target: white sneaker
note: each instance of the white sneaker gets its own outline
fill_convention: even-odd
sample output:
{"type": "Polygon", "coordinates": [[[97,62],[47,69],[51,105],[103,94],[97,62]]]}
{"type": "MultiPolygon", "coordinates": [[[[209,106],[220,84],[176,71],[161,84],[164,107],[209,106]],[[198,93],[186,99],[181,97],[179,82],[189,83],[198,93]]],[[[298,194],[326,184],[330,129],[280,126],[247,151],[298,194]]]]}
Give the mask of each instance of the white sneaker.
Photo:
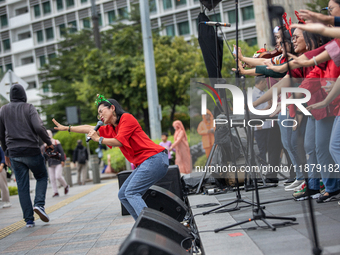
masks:
{"type": "Polygon", "coordinates": [[[292,184],[286,187],[285,186],[285,191],[294,191],[295,188],[304,183],[304,180],[295,180],[292,184]]]}
{"type": "Polygon", "coordinates": [[[1,207],[6,208],[11,207],[11,203],[9,202],[5,202],[3,206],[1,207]]]}
{"type": "Polygon", "coordinates": [[[294,189],[295,192],[299,191],[302,187],[304,185],[305,181],[303,181],[300,185],[295,188],[294,189]]]}

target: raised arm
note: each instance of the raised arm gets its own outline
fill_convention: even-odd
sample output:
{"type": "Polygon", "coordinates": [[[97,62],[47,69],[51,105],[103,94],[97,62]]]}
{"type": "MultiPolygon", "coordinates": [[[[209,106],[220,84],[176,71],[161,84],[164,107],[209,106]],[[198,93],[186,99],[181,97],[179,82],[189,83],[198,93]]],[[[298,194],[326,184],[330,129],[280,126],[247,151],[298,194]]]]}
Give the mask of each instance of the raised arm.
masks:
{"type": "Polygon", "coordinates": [[[66,126],[62,125],[54,119],[52,119],[52,120],[56,126],[57,127],[54,127],[55,130],[64,131],[66,131],[78,133],[85,133],[85,134],[90,132],[90,131],[94,129],[94,126],[89,125],[71,126],[66,126]]]}
{"type": "Polygon", "coordinates": [[[340,93],[340,81],[339,76],[337,80],[332,89],[324,100],[315,104],[309,106],[308,105],[307,110],[311,111],[310,110],[323,108],[330,104],[340,93]]]}
{"type": "Polygon", "coordinates": [[[292,28],[298,28],[305,31],[312,33],[320,34],[320,35],[333,38],[340,38],[340,28],[336,27],[329,27],[324,25],[320,23],[308,23],[306,24],[292,24],[292,28]]]}
{"type": "Polygon", "coordinates": [[[281,88],[284,87],[289,87],[290,85],[290,77],[291,76],[287,75],[286,76],[273,86],[264,94],[258,99],[257,100],[253,102],[253,106],[256,107],[261,104],[266,102],[272,99],[273,89],[274,87],[277,88],[277,94],[280,95],[281,93],[281,88]]]}
{"type": "Polygon", "coordinates": [[[310,22],[317,23],[321,23],[325,25],[334,25],[334,16],[324,15],[320,13],[313,12],[308,10],[300,10],[299,15],[302,19],[307,20],[310,22]]]}

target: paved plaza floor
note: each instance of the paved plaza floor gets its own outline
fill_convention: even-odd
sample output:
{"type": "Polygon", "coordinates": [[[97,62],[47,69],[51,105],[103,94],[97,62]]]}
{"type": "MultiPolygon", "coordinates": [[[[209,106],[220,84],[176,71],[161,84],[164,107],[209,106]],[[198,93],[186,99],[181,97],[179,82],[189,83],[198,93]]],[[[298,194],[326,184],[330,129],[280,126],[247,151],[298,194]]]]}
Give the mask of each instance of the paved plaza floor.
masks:
{"type": "MultiPolygon", "coordinates": [[[[45,223],[37,218],[35,228],[26,228],[17,196],[11,196],[12,208],[0,208],[0,254],[117,254],[120,246],[130,232],[134,222],[132,216],[121,216],[121,207],[118,198],[118,179],[109,179],[95,185],[89,182],[83,186],[74,185],[67,196],[63,195],[62,189],[59,189],[60,197],[52,198],[53,193],[50,186],[47,191],[46,210],[50,217],[50,223],[45,223]]],[[[278,226],[276,232],[256,226],[265,226],[261,221],[247,223],[219,233],[214,233],[214,229],[245,220],[252,217],[252,211],[251,207],[242,208],[238,211],[223,213],[215,213],[204,216],[198,214],[215,207],[197,208],[199,204],[214,203],[224,204],[236,199],[233,192],[214,196],[202,195],[189,195],[189,202],[197,224],[204,250],[206,255],[245,254],[276,254],[312,254],[312,245],[310,237],[310,225],[305,217],[307,208],[305,202],[296,202],[292,200],[266,204],[265,213],[269,215],[296,217],[298,224],[284,227],[278,226]]],[[[319,241],[324,254],[340,254],[340,207],[336,201],[323,204],[316,204],[313,200],[317,224],[319,241]]],[[[278,187],[260,190],[261,202],[291,197],[291,192],[285,192],[282,183],[278,187]]],[[[252,192],[241,191],[242,198],[252,201],[252,192]]],[[[267,220],[273,223],[282,223],[278,220],[267,220]]],[[[30,185],[35,185],[33,180],[30,185]]],[[[32,198],[35,192],[31,192],[32,198]]]]}

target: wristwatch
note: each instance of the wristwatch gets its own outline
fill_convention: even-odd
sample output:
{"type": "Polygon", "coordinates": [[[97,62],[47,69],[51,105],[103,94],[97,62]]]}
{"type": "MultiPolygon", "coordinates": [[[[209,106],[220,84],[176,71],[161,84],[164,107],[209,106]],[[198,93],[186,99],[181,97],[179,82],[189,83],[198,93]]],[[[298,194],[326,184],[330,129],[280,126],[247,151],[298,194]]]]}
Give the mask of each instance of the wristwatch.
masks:
{"type": "Polygon", "coordinates": [[[100,145],[102,145],[102,141],[104,138],[105,137],[100,137],[98,142],[99,142],[100,145]]]}

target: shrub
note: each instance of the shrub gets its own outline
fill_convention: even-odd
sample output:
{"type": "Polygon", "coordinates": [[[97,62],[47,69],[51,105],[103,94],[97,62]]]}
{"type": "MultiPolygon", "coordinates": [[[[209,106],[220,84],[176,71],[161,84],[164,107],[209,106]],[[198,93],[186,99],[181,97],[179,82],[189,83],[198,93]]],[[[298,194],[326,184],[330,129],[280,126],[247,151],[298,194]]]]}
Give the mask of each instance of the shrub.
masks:
{"type": "Polygon", "coordinates": [[[15,186],[10,186],[8,187],[9,189],[10,196],[17,195],[18,195],[18,188],[15,186]]]}
{"type": "Polygon", "coordinates": [[[201,156],[196,160],[196,162],[194,164],[194,168],[197,166],[205,166],[207,159],[206,155],[205,154],[201,156]]]}

